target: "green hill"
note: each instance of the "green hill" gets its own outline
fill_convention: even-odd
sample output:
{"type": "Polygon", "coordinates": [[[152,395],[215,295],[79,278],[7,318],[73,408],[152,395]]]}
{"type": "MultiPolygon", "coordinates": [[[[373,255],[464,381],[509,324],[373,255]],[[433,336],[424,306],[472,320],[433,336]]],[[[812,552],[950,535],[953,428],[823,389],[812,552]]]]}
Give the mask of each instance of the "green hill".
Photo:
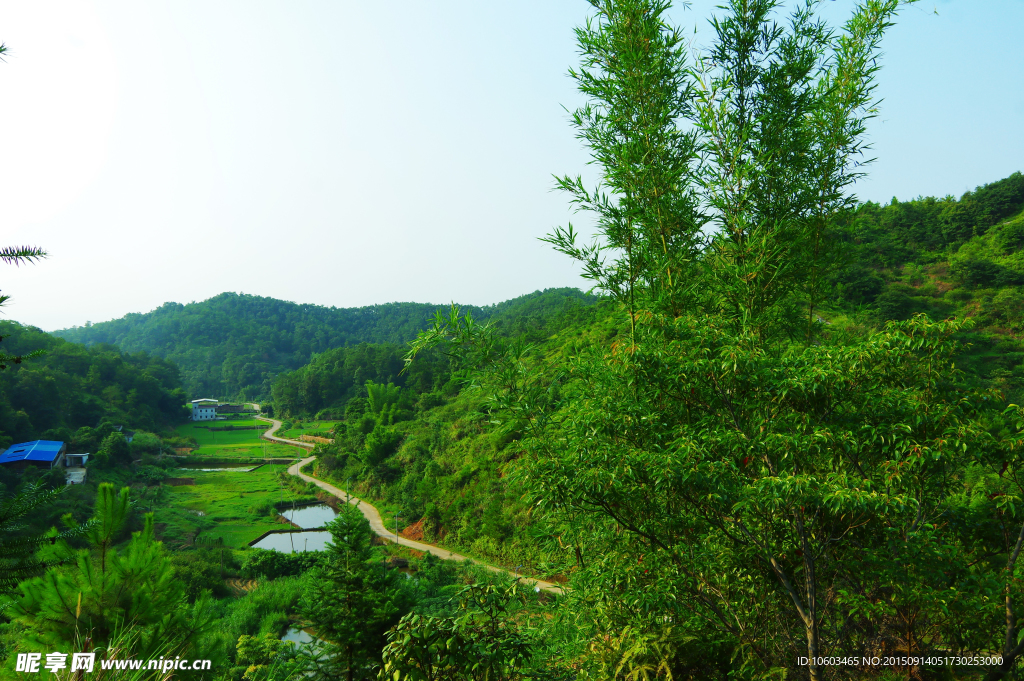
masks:
{"type": "MultiPolygon", "coordinates": [[[[403,523],[421,522],[425,538],[498,562],[522,564],[543,574],[542,562],[558,551],[548,537],[539,536],[508,474],[515,468],[515,431],[498,432],[491,426],[483,392],[462,389],[452,379],[452,369],[437,353],[421,356],[401,375],[406,346],[385,344],[343,348],[322,353],[300,369],[277,376],[272,387],[276,412],[298,424],[326,412],[346,420],[335,429],[335,444],[321,447],[317,473],[342,485],[353,479],[359,493],[402,511],[403,523]],[[365,384],[369,380],[374,391],[391,382],[397,388],[382,403],[372,404],[365,384]]],[[[823,315],[835,332],[857,336],[869,335],[890,320],[901,320],[921,311],[938,320],[952,315],[974,317],[975,327],[959,339],[971,346],[961,359],[978,382],[1000,388],[1012,401],[1024,385],[1024,290],[1024,178],[1018,173],[957,198],[923,198],[886,205],[863,204],[839,230],[846,242],[847,264],[836,274],[834,294],[823,315]],[[972,223],[950,225],[967,213],[972,223]]],[[[611,344],[627,328],[625,318],[609,304],[551,317],[526,335],[535,346],[528,356],[538,367],[568,355],[577,343],[611,344]]],[[[523,326],[506,324],[505,333],[514,336],[523,326]]]]}
{"type": "Polygon", "coordinates": [[[98,344],[89,348],[57,338],[38,329],[11,322],[0,322],[0,331],[5,349],[11,354],[22,355],[41,350],[46,354],[7,367],[0,374],[0,446],[37,438],[71,441],[83,451],[95,451],[94,431],[109,432],[109,425],[158,431],[186,419],[185,398],[177,368],[170,362],[143,352],[127,354],[110,345],[98,344]]]}
{"type": "Polygon", "coordinates": [[[937,320],[953,316],[973,319],[975,327],[960,339],[972,345],[964,358],[969,374],[1002,389],[1014,401],[1024,387],[1024,346],[1019,337],[1024,328],[1024,197],[1024,176],[1019,171],[1006,178],[977,188],[958,199],[926,197],[904,202],[893,199],[889,205],[863,204],[841,229],[848,246],[847,265],[838,276],[832,322],[861,327],[875,327],[889,320],[904,320],[919,312],[937,320]]]}
{"type": "MultiPolygon", "coordinates": [[[[500,564],[519,565],[543,577],[543,565],[551,554],[550,538],[536,535],[528,508],[520,500],[522,492],[507,476],[519,455],[512,446],[520,433],[495,429],[487,413],[487,392],[465,387],[447,357],[433,349],[419,355],[404,373],[400,373],[408,346],[368,344],[325,352],[300,369],[277,376],[273,386],[275,413],[291,428],[313,428],[317,417],[345,417],[333,430],[334,444],[318,446],[317,474],[344,487],[352,480],[358,493],[383,504],[383,509],[400,510],[403,525],[419,523],[425,538],[500,564]]],[[[518,336],[533,344],[525,360],[539,368],[568,353],[577,342],[606,342],[629,326],[609,303],[571,308],[549,317],[546,324],[521,332],[523,324],[493,323],[503,336],[518,336]]]]}
{"type": "MultiPolygon", "coordinates": [[[[171,361],[180,367],[184,387],[190,396],[257,399],[268,398],[274,375],[303,366],[314,355],[334,348],[369,343],[404,343],[412,339],[436,313],[438,305],[417,303],[391,303],[358,308],[339,308],[289,302],[251,295],[224,293],[204,301],[190,304],[168,303],[148,313],[133,313],[116,320],[56,331],[53,335],[89,346],[106,342],[130,353],[144,351],[171,361]]],[[[524,331],[540,327],[567,304],[589,305],[597,299],[574,289],[547,289],[490,306],[469,308],[478,318],[499,320],[508,327],[524,331]]]]}

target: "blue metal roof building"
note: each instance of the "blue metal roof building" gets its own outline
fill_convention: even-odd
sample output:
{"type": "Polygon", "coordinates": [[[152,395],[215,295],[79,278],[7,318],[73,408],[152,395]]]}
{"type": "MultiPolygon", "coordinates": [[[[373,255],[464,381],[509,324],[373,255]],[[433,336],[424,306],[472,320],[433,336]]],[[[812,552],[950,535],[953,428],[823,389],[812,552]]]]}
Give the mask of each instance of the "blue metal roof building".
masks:
{"type": "Polygon", "coordinates": [[[0,455],[0,465],[6,465],[13,468],[24,468],[31,465],[46,468],[51,468],[62,464],[66,451],[66,443],[58,441],[37,440],[29,442],[12,445],[0,455]]]}

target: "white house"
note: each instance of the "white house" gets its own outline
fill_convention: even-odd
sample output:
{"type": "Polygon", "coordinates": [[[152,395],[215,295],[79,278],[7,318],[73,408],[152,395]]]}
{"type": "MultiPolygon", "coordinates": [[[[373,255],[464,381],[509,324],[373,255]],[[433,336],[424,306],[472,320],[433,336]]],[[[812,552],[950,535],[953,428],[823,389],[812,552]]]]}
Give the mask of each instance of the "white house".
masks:
{"type": "Polygon", "coordinates": [[[192,409],[192,421],[213,420],[216,418],[216,409],[218,401],[214,399],[204,398],[191,401],[192,409]]]}

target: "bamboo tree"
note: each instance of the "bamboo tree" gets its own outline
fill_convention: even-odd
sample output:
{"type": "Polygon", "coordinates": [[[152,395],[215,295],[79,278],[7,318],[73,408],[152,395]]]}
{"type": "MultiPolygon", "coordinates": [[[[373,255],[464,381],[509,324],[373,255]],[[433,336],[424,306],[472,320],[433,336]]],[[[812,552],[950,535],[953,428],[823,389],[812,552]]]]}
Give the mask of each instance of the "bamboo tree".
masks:
{"type": "Polygon", "coordinates": [[[569,72],[590,101],[572,114],[578,138],[589,147],[603,174],[596,189],[586,190],[580,177],[556,177],[558,187],[567,192],[577,209],[595,214],[600,238],[591,245],[579,246],[573,226],[557,230],[545,240],[583,264],[584,276],[625,305],[633,329],[638,309],[651,309],[677,315],[692,303],[696,261],[702,242],[701,228],[707,219],[699,212],[692,179],[700,164],[696,136],[680,127],[692,114],[692,84],[687,77],[685,43],[680,32],[667,25],[662,17],[671,3],[663,0],[647,3],[620,1],[594,3],[597,15],[576,31],[582,58],[581,68],[569,72]]]}
{"type": "Polygon", "coordinates": [[[586,71],[580,87],[597,101],[574,120],[601,168],[607,193],[584,191],[579,180],[560,180],[574,202],[597,213],[601,242],[580,248],[571,226],[549,238],[555,247],[584,263],[586,275],[621,304],[630,321],[629,346],[596,343],[539,377],[518,348],[500,342],[455,310],[420,337],[409,356],[439,342],[473,362],[497,362],[477,376],[495,391],[494,405],[526,435],[518,478],[555,532],[572,529],[565,569],[573,575],[563,611],[580,633],[561,658],[567,666],[586,668],[594,650],[641,650],[648,641],[647,659],[621,657],[615,675],[637,675],[644,669],[720,669],[722,674],[826,676],[816,656],[1004,649],[1009,670],[1017,653],[1019,588],[1014,575],[1017,558],[1019,441],[995,437],[1000,395],[969,389],[955,368],[961,322],[918,318],[857,339],[826,331],[816,318],[835,259],[831,228],[856,199],[849,190],[861,171],[881,39],[900,6],[896,0],[864,0],[841,30],[828,27],[815,14],[817,2],[803,3],[781,24],[774,19],[780,3],[767,0],[731,1],[712,23],[716,42],[686,70],[672,29],[661,23],[666,4],[650,0],[596,1],[597,18],[578,32],[586,71]],[[658,197],[673,194],[689,218],[669,254],[661,246],[658,197]],[[642,115],[661,85],[684,94],[670,126],[652,128],[642,115]],[[640,140],[673,135],[689,123],[689,139],[665,158],[636,153],[640,140]],[[663,79],[649,88],[633,77],[642,72],[663,79]],[[706,226],[712,234],[703,250],[698,232],[706,226]],[[659,185],[656,179],[671,174],[677,184],[659,185]]]}

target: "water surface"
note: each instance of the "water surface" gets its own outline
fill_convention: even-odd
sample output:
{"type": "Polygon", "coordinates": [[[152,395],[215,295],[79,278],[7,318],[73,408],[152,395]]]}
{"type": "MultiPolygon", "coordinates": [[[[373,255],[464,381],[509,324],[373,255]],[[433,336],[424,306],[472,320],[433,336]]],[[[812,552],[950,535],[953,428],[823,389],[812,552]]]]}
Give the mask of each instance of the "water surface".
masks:
{"type": "Polygon", "coordinates": [[[237,472],[252,472],[257,466],[246,464],[242,465],[234,464],[223,464],[225,465],[220,465],[202,468],[184,467],[179,468],[176,470],[187,471],[195,471],[218,472],[230,471],[237,472]]]}
{"type": "Polygon", "coordinates": [[[284,636],[280,637],[282,641],[290,641],[299,644],[309,643],[315,639],[311,634],[304,630],[291,627],[288,629],[284,636]]]}
{"type": "Polygon", "coordinates": [[[292,553],[306,551],[320,551],[325,550],[326,545],[331,539],[330,532],[312,530],[270,534],[251,546],[255,548],[274,550],[286,553],[292,553]]]}
{"type": "Polygon", "coordinates": [[[294,524],[304,529],[317,529],[322,528],[328,523],[335,518],[337,514],[331,507],[325,504],[294,508],[281,511],[281,515],[294,524]]]}

